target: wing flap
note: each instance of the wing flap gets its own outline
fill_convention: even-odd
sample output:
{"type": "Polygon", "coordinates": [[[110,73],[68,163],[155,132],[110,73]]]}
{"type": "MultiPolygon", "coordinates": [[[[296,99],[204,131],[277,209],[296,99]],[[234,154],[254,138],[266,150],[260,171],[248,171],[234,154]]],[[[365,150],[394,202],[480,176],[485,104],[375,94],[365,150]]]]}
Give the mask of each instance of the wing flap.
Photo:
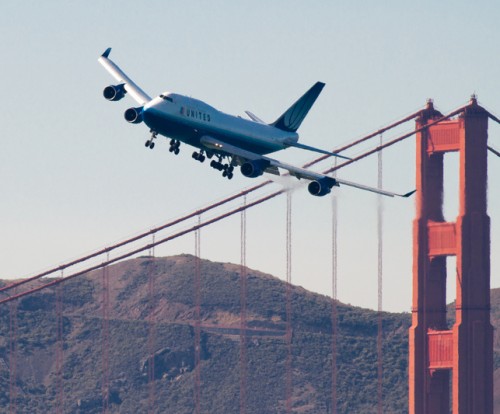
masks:
{"type": "MultiPolygon", "coordinates": [[[[269,167],[264,171],[273,174],[280,175],[279,169],[283,169],[289,172],[290,174],[298,179],[304,179],[312,181],[317,181],[327,178],[331,180],[333,177],[281,162],[272,158],[263,156],[226,143],[210,136],[205,136],[201,138],[201,143],[206,147],[213,150],[237,157],[241,163],[247,160],[249,161],[264,160],[269,162],[269,167]]],[[[334,177],[336,185],[344,185],[371,192],[390,197],[410,197],[415,191],[404,194],[397,193],[341,179],[334,177]]]]}

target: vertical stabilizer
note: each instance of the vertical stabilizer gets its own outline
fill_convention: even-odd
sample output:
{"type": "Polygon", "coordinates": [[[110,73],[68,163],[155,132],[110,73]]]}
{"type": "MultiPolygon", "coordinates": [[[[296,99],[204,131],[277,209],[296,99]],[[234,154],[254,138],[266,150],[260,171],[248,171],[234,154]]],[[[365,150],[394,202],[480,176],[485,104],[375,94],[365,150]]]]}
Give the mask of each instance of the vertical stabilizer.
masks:
{"type": "Polygon", "coordinates": [[[314,85],[271,125],[282,130],[290,132],[296,132],[312,106],[321,92],[325,84],[321,82],[318,82],[314,85]]]}

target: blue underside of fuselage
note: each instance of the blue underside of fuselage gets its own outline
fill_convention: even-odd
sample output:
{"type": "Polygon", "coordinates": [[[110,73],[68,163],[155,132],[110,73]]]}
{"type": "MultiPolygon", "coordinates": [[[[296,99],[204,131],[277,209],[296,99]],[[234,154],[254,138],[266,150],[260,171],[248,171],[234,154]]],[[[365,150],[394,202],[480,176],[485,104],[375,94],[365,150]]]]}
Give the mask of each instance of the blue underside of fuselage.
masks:
{"type": "Polygon", "coordinates": [[[187,123],[179,122],[178,118],[170,118],[162,112],[150,108],[143,113],[143,118],[146,125],[151,129],[166,137],[175,139],[198,148],[207,149],[200,143],[200,139],[204,136],[209,136],[231,145],[233,145],[245,150],[261,155],[271,153],[283,149],[283,145],[260,141],[244,135],[222,131],[208,125],[204,125],[201,127],[195,127],[187,123]]]}

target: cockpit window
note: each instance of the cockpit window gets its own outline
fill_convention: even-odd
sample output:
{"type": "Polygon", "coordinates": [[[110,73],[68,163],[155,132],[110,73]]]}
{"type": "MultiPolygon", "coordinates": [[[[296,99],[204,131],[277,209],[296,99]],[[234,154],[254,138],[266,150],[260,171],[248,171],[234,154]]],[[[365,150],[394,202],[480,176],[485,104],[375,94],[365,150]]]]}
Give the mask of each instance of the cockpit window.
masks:
{"type": "Polygon", "coordinates": [[[173,102],[173,99],[171,97],[161,94],[160,93],[159,97],[170,102],[173,102]]]}

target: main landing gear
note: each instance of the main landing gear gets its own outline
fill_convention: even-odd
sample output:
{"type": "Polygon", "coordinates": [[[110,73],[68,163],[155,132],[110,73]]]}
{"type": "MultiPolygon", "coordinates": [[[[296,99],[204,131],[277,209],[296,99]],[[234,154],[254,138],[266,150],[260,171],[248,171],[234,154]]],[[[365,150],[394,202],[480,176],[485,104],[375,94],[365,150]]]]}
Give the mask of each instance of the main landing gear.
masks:
{"type": "Polygon", "coordinates": [[[192,158],[202,163],[205,161],[205,154],[204,156],[203,151],[199,153],[195,151],[192,155],[192,158]]]}
{"type": "Polygon", "coordinates": [[[169,152],[171,152],[175,154],[176,155],[178,155],[180,150],[179,149],[180,145],[180,141],[173,139],[171,139],[170,144],[169,152]]]}
{"type": "Polygon", "coordinates": [[[231,179],[233,178],[233,174],[234,168],[231,164],[223,164],[221,163],[221,159],[219,159],[219,161],[212,160],[210,164],[211,167],[220,171],[222,171],[222,176],[231,179]]]}
{"type": "Polygon", "coordinates": [[[157,134],[159,134],[155,131],[151,130],[150,132],[152,133],[151,138],[151,139],[146,141],[145,146],[146,147],[150,147],[148,148],[153,149],[155,145],[154,140],[155,139],[157,138],[157,134]]]}

